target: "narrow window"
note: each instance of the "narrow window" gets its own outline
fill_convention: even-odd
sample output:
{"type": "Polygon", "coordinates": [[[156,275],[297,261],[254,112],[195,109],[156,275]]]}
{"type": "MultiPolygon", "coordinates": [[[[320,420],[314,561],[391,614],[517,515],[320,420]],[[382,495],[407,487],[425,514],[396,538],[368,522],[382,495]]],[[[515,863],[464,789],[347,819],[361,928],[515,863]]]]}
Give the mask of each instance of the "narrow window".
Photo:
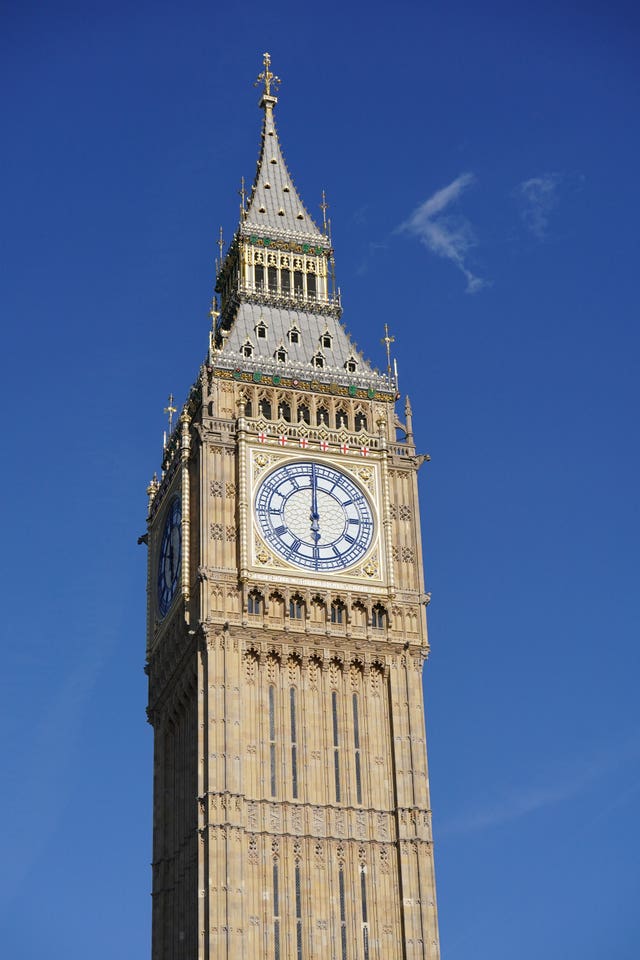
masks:
{"type": "Polygon", "coordinates": [[[358,695],[354,693],[352,698],[353,708],[354,741],[355,763],[356,787],[356,801],[358,804],[362,803],[361,763],[359,724],[358,695]]]}
{"type": "Polygon", "coordinates": [[[276,293],[277,291],[277,274],[278,272],[276,266],[268,266],[268,280],[269,292],[276,293]]]}
{"type": "Polygon", "coordinates": [[[267,329],[265,323],[260,323],[256,329],[257,337],[262,339],[266,339],[267,333],[267,329]]]}
{"type": "Polygon", "coordinates": [[[280,349],[276,351],[276,360],[283,363],[286,362],[287,354],[285,349],[280,349]]]}
{"type": "Polygon", "coordinates": [[[283,401],[279,409],[279,416],[287,422],[291,422],[291,408],[289,404],[283,401]]]}
{"type": "Polygon", "coordinates": [[[357,368],[357,362],[351,358],[346,361],[345,365],[347,372],[355,373],[357,368]]]}
{"type": "Polygon", "coordinates": [[[296,692],[295,687],[290,687],[290,718],[291,740],[291,760],[292,782],[292,794],[294,799],[298,799],[298,778],[297,755],[297,736],[296,713],[296,692]]]}
{"type": "Polygon", "coordinates": [[[330,334],[324,334],[321,339],[321,344],[323,348],[331,348],[332,342],[332,338],[330,334]]]}
{"type": "Polygon", "coordinates": [[[367,430],[367,419],[365,414],[361,412],[356,414],[355,421],[355,427],[356,431],[367,430]]]}
{"type": "Polygon", "coordinates": [[[269,737],[270,759],[270,789],[272,797],[276,797],[276,754],[275,731],[275,688],[270,684],[268,693],[269,703],[269,737]]]}
{"type": "Polygon", "coordinates": [[[363,950],[364,960],[369,960],[369,948],[368,927],[367,904],[366,875],[364,866],[360,868],[361,888],[362,914],[363,946],[363,950]]]}
{"type": "Polygon", "coordinates": [[[289,341],[293,344],[299,343],[299,329],[293,328],[288,332],[289,341]]]}
{"type": "Polygon", "coordinates": [[[316,299],[316,275],[307,272],[307,296],[311,299],[316,299]]]}
{"type": "Polygon", "coordinates": [[[344,868],[342,864],[339,867],[339,890],[340,912],[341,948],[341,960],[347,960],[347,939],[346,916],[345,882],[344,877],[344,868]]]}
{"type": "Polygon", "coordinates": [[[373,607],[372,614],[372,626],[376,629],[384,629],[386,625],[386,611],[382,606],[378,605],[373,607]]]}
{"type": "Polygon", "coordinates": [[[264,290],[264,266],[260,264],[256,264],[254,268],[255,288],[258,290],[264,290]]]}
{"type": "Polygon", "coordinates": [[[280,924],[279,901],[279,880],[278,863],[273,863],[273,902],[274,936],[274,960],[280,960],[280,924]]]}
{"type": "Polygon", "coordinates": [[[310,424],[310,412],[308,406],[302,404],[298,404],[297,410],[298,414],[298,420],[310,424]]]}
{"type": "Polygon", "coordinates": [[[337,624],[343,624],[344,609],[344,605],[338,601],[331,604],[331,622],[337,624]]]}
{"type": "Polygon", "coordinates": [[[332,713],[333,735],[334,759],[335,795],[336,802],[340,802],[341,798],[340,783],[339,743],[338,718],[337,691],[332,691],[332,713]]]}
{"type": "Polygon", "coordinates": [[[242,348],[242,355],[247,358],[251,357],[253,354],[253,346],[247,341],[242,348]]]}
{"type": "Polygon", "coordinates": [[[259,403],[259,415],[263,417],[268,420],[271,420],[271,405],[270,401],[265,399],[261,399],[259,403]]]}
{"type": "Polygon", "coordinates": [[[252,404],[250,400],[245,401],[245,416],[250,418],[251,416],[252,418],[252,404]]]}
{"type": "Polygon", "coordinates": [[[303,286],[303,274],[301,270],[294,270],[294,294],[297,296],[303,296],[304,289],[303,286]]]}
{"type": "Polygon", "coordinates": [[[312,359],[312,365],[319,369],[325,368],[325,363],[324,357],[320,354],[316,354],[312,359]]]}
{"type": "Polygon", "coordinates": [[[296,862],[295,871],[295,899],[296,921],[296,942],[297,960],[302,960],[302,919],[301,896],[301,887],[300,866],[296,862]]]}
{"type": "Polygon", "coordinates": [[[303,617],[303,604],[299,597],[295,597],[290,600],[290,609],[289,614],[291,619],[301,620],[303,617]]]}
{"type": "Polygon", "coordinates": [[[262,596],[253,590],[248,597],[248,613],[251,615],[259,615],[262,611],[262,596]]]}
{"type": "Polygon", "coordinates": [[[328,409],[321,407],[317,411],[317,425],[320,426],[324,425],[328,427],[329,421],[328,409]]]}
{"type": "Polygon", "coordinates": [[[287,296],[290,295],[291,289],[291,271],[287,268],[281,269],[281,290],[282,294],[287,296]]]}

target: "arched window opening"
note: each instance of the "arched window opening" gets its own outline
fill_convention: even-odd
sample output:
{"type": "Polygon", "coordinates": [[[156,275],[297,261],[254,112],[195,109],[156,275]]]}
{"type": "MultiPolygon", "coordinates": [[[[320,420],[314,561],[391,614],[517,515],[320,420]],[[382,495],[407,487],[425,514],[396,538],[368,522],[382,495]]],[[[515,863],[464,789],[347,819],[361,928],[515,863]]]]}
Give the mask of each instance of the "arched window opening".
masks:
{"type": "Polygon", "coordinates": [[[262,594],[256,590],[252,590],[248,596],[247,604],[248,614],[254,616],[261,615],[264,611],[264,600],[262,594]]]}
{"type": "Polygon", "coordinates": [[[317,415],[316,420],[318,426],[329,426],[329,413],[327,407],[319,407],[317,410],[317,415]]]}
{"type": "Polygon", "coordinates": [[[387,613],[384,607],[377,603],[372,610],[372,625],[374,629],[385,629],[387,624],[387,613]]]}
{"type": "Polygon", "coordinates": [[[272,420],[271,404],[269,400],[265,398],[261,398],[258,405],[259,409],[259,416],[263,417],[268,420],[272,420]]]}
{"type": "Polygon", "coordinates": [[[339,600],[331,603],[331,623],[336,624],[343,624],[346,620],[346,609],[344,604],[339,600]]]}
{"type": "Polygon", "coordinates": [[[278,410],[279,414],[279,417],[287,422],[291,422],[291,408],[289,402],[283,401],[279,406],[278,410]]]}
{"type": "Polygon", "coordinates": [[[309,407],[304,404],[298,404],[297,410],[298,416],[298,421],[310,424],[310,414],[309,407]]]}
{"type": "Polygon", "coordinates": [[[360,410],[355,417],[355,428],[356,432],[361,431],[367,431],[368,428],[367,423],[367,418],[365,414],[360,410]]]}
{"type": "Polygon", "coordinates": [[[296,595],[290,599],[289,612],[290,619],[297,620],[302,620],[304,617],[304,602],[299,595],[296,595]]]}

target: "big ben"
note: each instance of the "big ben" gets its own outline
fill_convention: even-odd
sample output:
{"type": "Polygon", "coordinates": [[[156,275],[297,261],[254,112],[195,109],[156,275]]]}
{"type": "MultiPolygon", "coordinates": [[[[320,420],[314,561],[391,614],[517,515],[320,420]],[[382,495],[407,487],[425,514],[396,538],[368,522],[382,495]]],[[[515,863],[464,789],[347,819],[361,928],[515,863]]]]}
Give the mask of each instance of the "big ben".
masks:
{"type": "Polygon", "coordinates": [[[302,201],[287,168],[274,120],[279,82],[265,53],[260,81],[261,145],[253,187],[242,198],[240,221],[227,249],[221,241],[208,349],[194,384],[165,445],[161,474],[148,486],[148,716],[154,730],[153,882],[152,959],[162,960],[436,960],[439,954],[422,679],[428,648],[417,479],[421,458],[415,450],[409,400],[398,419],[394,365],[379,373],[353,345],[344,326],[324,201],[318,226],[302,201]]]}

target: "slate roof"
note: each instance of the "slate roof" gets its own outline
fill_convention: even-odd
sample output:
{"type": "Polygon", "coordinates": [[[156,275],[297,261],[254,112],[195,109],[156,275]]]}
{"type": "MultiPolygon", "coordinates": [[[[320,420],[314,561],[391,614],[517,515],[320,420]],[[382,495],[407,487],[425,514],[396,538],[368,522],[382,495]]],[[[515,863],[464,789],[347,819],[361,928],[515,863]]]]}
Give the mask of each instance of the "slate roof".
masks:
{"type": "Polygon", "coordinates": [[[248,340],[253,347],[252,364],[265,370],[273,364],[278,367],[277,372],[325,381],[340,380],[346,376],[351,383],[360,380],[380,385],[382,378],[380,373],[374,370],[352,342],[342,323],[333,317],[321,314],[257,303],[242,302],[239,306],[235,320],[226,337],[222,353],[226,359],[240,366],[247,367],[247,358],[242,355],[242,348],[248,340]],[[325,362],[324,368],[315,368],[311,362],[316,353],[322,353],[325,362]],[[285,364],[275,359],[276,352],[281,346],[288,352],[285,364]],[[356,373],[347,373],[345,363],[353,357],[357,362],[356,373]],[[288,334],[293,327],[299,329],[299,343],[291,343],[288,334]],[[267,327],[266,338],[258,338],[256,329],[261,322],[267,327]],[[331,347],[322,347],[321,339],[326,332],[331,335],[331,347]]]}
{"type": "Polygon", "coordinates": [[[305,240],[328,246],[328,240],[315,224],[300,198],[287,167],[277,133],[273,111],[276,98],[263,97],[264,112],[260,152],[256,174],[249,199],[246,215],[241,225],[243,234],[255,232],[261,234],[286,232],[305,240]]]}

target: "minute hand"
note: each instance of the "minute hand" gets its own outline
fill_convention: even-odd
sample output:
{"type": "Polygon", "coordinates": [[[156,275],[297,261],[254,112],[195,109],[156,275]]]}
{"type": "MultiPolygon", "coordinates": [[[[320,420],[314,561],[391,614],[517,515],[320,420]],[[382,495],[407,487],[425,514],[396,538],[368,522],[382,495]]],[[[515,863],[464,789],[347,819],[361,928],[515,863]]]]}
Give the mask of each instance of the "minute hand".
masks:
{"type": "Polygon", "coordinates": [[[315,469],[315,465],[312,463],[311,476],[311,509],[310,516],[312,537],[317,545],[320,537],[319,514],[317,504],[317,481],[315,469]]]}

